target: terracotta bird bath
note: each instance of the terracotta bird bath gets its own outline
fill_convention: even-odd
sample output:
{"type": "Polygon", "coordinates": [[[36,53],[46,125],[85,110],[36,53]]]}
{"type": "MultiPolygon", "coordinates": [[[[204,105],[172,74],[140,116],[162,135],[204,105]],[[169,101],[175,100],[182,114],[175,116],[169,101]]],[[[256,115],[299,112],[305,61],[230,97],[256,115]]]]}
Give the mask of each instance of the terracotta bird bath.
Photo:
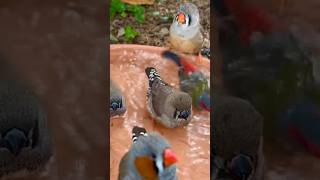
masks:
{"type": "MultiPolygon", "coordinates": [[[[166,48],[138,45],[110,45],[110,63],[111,79],[118,84],[126,99],[127,111],[124,116],[110,119],[110,156],[111,178],[113,180],[117,179],[119,163],[122,157],[128,150],[131,144],[131,133],[132,127],[136,125],[144,127],[149,131],[157,131],[165,137],[170,143],[178,158],[178,179],[189,180],[199,179],[203,180],[210,179],[210,112],[201,112],[194,109],[194,113],[191,121],[189,125],[185,127],[173,129],[168,129],[157,123],[150,117],[146,109],[147,79],[144,70],[147,66],[153,66],[158,70],[164,81],[165,81],[177,88],[179,87],[178,68],[173,62],[161,58],[161,54],[166,48]]],[[[210,61],[204,58],[202,61],[197,61],[196,57],[188,56],[189,61],[195,64],[208,76],[210,76],[210,61]]]]}

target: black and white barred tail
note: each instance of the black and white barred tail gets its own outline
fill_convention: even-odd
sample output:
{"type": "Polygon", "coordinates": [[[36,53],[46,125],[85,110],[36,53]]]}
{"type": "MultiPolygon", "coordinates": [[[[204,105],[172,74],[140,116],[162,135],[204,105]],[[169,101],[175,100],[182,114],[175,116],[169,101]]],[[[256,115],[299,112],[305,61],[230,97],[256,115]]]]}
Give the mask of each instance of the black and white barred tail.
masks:
{"type": "Polygon", "coordinates": [[[139,136],[148,136],[146,129],[141,127],[135,126],[134,126],[132,130],[132,140],[134,144],[137,140],[139,136]]]}
{"type": "Polygon", "coordinates": [[[154,82],[155,78],[156,79],[162,80],[161,79],[157,71],[154,67],[147,67],[145,70],[145,72],[148,78],[149,82],[149,87],[151,87],[153,82],[154,82]]]}

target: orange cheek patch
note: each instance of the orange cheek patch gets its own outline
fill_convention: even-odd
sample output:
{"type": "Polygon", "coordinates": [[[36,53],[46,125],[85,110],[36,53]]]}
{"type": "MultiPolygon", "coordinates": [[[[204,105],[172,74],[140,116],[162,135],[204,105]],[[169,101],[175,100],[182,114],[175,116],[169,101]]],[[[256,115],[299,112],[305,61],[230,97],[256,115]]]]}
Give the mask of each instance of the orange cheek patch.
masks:
{"type": "Polygon", "coordinates": [[[157,173],[155,169],[153,159],[149,157],[137,157],[134,162],[137,169],[139,173],[144,179],[149,180],[157,180],[157,173]]]}

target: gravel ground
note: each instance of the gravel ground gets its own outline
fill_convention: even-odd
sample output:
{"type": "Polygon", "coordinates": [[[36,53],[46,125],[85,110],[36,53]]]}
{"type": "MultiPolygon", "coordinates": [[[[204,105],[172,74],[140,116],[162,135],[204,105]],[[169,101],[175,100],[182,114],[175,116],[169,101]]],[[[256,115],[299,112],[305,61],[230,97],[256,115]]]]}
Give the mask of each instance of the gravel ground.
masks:
{"type": "MultiPolygon", "coordinates": [[[[176,5],[178,1],[170,0],[156,0],[153,5],[145,5],[145,21],[143,24],[139,24],[134,18],[132,14],[130,14],[124,18],[119,15],[117,15],[111,20],[110,25],[110,37],[113,36],[111,39],[111,43],[121,44],[128,43],[148,45],[159,46],[168,46],[169,29],[172,22],[172,18],[176,11],[177,7],[176,5]],[[126,25],[130,25],[141,34],[137,37],[131,42],[127,42],[121,32],[126,25]]],[[[210,48],[210,36],[209,38],[210,30],[210,0],[189,0],[188,2],[194,3],[199,9],[200,13],[201,22],[203,35],[204,35],[204,41],[203,48],[210,48]]],[[[181,4],[184,1],[180,1],[181,4]]]]}

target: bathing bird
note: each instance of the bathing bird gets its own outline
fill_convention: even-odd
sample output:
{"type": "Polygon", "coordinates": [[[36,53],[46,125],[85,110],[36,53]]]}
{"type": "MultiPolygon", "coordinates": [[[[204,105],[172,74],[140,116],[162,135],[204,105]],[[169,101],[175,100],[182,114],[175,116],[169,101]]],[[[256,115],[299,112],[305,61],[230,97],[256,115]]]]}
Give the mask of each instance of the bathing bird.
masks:
{"type": "Polygon", "coordinates": [[[118,180],[136,180],[140,179],[157,180],[176,180],[176,170],[177,168],[175,164],[177,162],[177,158],[166,139],[156,132],[148,133],[144,128],[135,126],[132,130],[132,142],[131,146],[129,150],[122,158],[120,162],[119,169],[119,173],[118,180]]]}
{"type": "Polygon", "coordinates": [[[110,117],[120,116],[124,114],[126,112],[126,108],[125,99],[123,94],[117,85],[111,79],[110,84],[110,117]]]}
{"type": "Polygon", "coordinates": [[[187,92],[192,98],[193,105],[198,109],[209,111],[210,111],[210,87],[209,78],[204,75],[196,66],[188,62],[180,56],[177,54],[171,51],[164,51],[162,54],[163,57],[168,59],[172,61],[179,67],[178,74],[180,81],[180,88],[183,92],[187,92]]]}
{"type": "Polygon", "coordinates": [[[174,88],[167,83],[162,80],[158,73],[156,69],[152,67],[147,67],[145,70],[146,76],[147,74],[149,84],[147,94],[147,109],[152,118],[153,118],[158,122],[168,128],[173,128],[187,125],[191,121],[192,113],[192,99],[190,95],[186,93],[174,88]]]}

